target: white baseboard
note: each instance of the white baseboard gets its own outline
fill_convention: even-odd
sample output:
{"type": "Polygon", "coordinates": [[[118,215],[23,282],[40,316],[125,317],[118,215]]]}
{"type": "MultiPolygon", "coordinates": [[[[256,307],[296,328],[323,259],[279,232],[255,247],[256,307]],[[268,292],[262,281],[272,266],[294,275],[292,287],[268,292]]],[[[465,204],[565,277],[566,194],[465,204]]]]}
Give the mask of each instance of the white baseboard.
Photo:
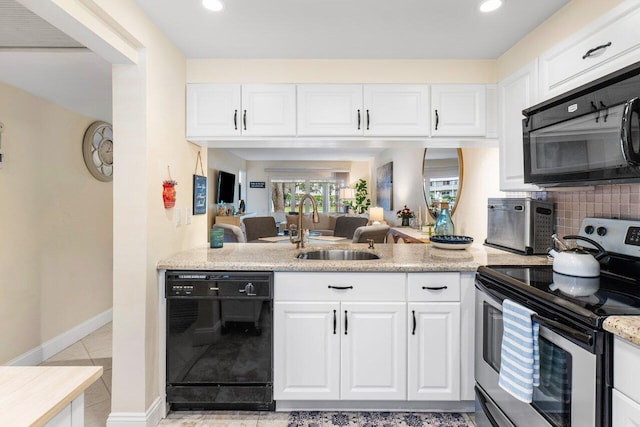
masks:
{"type": "Polygon", "coordinates": [[[98,329],[112,321],[113,310],[109,309],[53,338],[33,349],[8,362],[7,365],[18,366],[31,366],[38,365],[44,361],[85,337],[98,329]]]}
{"type": "Polygon", "coordinates": [[[111,412],[108,417],[106,427],[156,427],[160,422],[162,418],[161,409],[161,399],[158,397],[147,410],[145,413],[130,412],[124,413],[111,412]]]}

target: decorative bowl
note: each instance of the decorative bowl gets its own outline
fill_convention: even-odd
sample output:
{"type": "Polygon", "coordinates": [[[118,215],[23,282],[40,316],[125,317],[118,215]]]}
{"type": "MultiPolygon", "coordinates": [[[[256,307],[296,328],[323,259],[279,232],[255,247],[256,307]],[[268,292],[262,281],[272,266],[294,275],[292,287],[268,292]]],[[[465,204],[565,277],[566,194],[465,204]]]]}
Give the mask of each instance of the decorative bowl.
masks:
{"type": "Polygon", "coordinates": [[[438,235],[430,237],[431,245],[437,248],[446,249],[460,250],[468,248],[473,242],[473,238],[468,236],[454,235],[438,235]]]}

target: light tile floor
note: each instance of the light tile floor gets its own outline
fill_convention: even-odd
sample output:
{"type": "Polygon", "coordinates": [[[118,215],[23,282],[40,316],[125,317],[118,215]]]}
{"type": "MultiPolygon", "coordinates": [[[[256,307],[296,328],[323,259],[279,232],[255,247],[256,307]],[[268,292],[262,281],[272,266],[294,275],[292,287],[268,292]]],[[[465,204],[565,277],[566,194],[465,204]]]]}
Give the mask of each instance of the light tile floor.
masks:
{"type": "Polygon", "coordinates": [[[112,324],[110,323],[101,328],[42,363],[42,365],[94,365],[103,367],[103,376],[85,391],[85,427],[105,427],[111,404],[112,352],[112,324]]]}
{"type": "MultiPolygon", "coordinates": [[[[217,411],[215,412],[174,412],[161,422],[159,426],[187,427],[361,427],[474,427],[473,414],[457,413],[426,413],[370,412],[258,412],[217,411]]],[[[85,427],[105,427],[107,418],[110,411],[112,367],[112,325],[110,323],[45,361],[41,365],[90,365],[103,366],[103,376],[85,391],[85,427]]]]}

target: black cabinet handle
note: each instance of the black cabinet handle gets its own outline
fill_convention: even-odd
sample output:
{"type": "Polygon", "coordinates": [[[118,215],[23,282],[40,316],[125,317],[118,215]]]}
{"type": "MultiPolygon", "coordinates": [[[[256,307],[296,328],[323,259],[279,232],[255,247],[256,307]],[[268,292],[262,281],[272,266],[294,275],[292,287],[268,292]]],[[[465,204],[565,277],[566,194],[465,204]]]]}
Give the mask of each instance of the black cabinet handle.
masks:
{"type": "Polygon", "coordinates": [[[357,129],[360,130],[361,126],[361,114],[359,108],[357,111],[357,129]]]}
{"type": "Polygon", "coordinates": [[[370,116],[368,108],[366,111],[366,121],[367,121],[366,125],[366,129],[369,130],[370,122],[370,116]]]}
{"type": "Polygon", "coordinates": [[[234,110],[234,127],[236,131],[238,129],[237,124],[237,116],[238,110],[236,110],[238,109],[234,110]]]}
{"type": "Polygon", "coordinates": [[[330,289],[345,290],[349,289],[353,289],[353,286],[338,286],[328,285],[329,290],[330,289]]]}
{"type": "Polygon", "coordinates": [[[333,333],[335,336],[337,329],[337,314],[335,308],[333,311],[333,333]]]}
{"type": "Polygon", "coordinates": [[[246,119],[247,115],[247,111],[245,108],[243,115],[243,122],[244,130],[247,130],[247,124],[246,119]]]}
{"type": "Polygon", "coordinates": [[[425,290],[443,290],[448,288],[447,286],[433,287],[423,286],[422,289],[425,290]]]}
{"type": "Polygon", "coordinates": [[[344,311],[345,326],[345,330],[344,334],[347,335],[348,333],[348,321],[347,310],[344,311]]]}
{"type": "Polygon", "coordinates": [[[439,120],[439,116],[438,111],[436,108],[435,113],[436,119],[435,128],[436,132],[438,130],[439,120]]]}
{"type": "Polygon", "coordinates": [[[599,50],[604,49],[611,46],[612,44],[612,42],[608,42],[608,43],[598,46],[589,50],[584,54],[582,58],[583,60],[591,56],[592,56],[592,54],[599,50]]]}
{"type": "Polygon", "coordinates": [[[413,324],[412,335],[415,335],[416,327],[417,326],[416,321],[415,310],[412,310],[413,320],[413,324]]]}

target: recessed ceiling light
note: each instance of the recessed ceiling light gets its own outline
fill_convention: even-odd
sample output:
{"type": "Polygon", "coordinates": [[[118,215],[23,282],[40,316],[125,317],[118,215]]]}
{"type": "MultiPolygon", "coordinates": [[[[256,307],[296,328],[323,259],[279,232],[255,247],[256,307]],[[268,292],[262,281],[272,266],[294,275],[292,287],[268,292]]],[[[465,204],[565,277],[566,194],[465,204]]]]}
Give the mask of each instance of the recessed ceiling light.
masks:
{"type": "Polygon", "coordinates": [[[502,6],[502,0],[482,0],[480,4],[480,11],[485,12],[490,12],[495,10],[502,6]]]}
{"type": "Polygon", "coordinates": [[[222,10],[224,6],[222,2],[219,0],[202,0],[202,3],[204,7],[212,11],[213,11],[217,12],[222,10]]]}

